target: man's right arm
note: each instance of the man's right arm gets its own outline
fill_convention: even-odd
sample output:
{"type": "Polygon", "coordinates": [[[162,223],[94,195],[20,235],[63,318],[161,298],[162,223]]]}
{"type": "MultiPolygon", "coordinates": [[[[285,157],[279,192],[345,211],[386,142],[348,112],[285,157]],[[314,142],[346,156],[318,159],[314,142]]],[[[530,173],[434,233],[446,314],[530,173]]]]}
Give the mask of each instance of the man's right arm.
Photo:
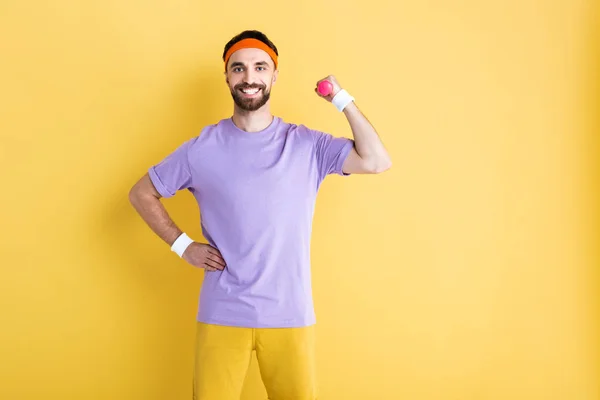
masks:
{"type": "Polygon", "coordinates": [[[157,235],[170,246],[174,243],[177,238],[183,233],[176,225],[170,217],[160,199],[162,197],[153,184],[147,172],[131,189],[129,193],[129,200],[133,206],[142,218],[157,235]]]}
{"type": "MultiPolygon", "coordinates": [[[[157,235],[171,247],[176,239],[183,233],[171,219],[161,201],[161,194],[157,191],[147,172],[131,189],[129,193],[130,202],[142,218],[157,235]]],[[[203,268],[207,271],[213,271],[222,270],[226,267],[226,263],[222,255],[218,250],[207,244],[193,242],[186,248],[181,257],[191,264],[195,266],[203,268]]]]}

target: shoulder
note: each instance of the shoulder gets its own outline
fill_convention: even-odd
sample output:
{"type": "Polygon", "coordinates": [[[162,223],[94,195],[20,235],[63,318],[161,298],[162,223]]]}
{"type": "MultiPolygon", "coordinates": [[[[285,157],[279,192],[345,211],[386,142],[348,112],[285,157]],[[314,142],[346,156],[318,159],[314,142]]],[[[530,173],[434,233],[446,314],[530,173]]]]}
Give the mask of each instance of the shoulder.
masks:
{"type": "Polygon", "coordinates": [[[200,131],[194,136],[188,139],[184,144],[188,146],[189,149],[196,148],[205,144],[213,140],[221,134],[229,129],[226,118],[216,122],[202,127],[200,131]]]}
{"type": "Polygon", "coordinates": [[[320,139],[330,134],[311,128],[304,124],[298,124],[289,122],[281,121],[280,125],[286,132],[288,136],[292,136],[296,139],[313,144],[317,143],[319,139],[320,139]]]}
{"type": "Polygon", "coordinates": [[[198,135],[198,139],[204,138],[208,138],[223,132],[225,132],[231,129],[228,123],[228,119],[222,119],[214,123],[204,126],[200,131],[198,135]]]}

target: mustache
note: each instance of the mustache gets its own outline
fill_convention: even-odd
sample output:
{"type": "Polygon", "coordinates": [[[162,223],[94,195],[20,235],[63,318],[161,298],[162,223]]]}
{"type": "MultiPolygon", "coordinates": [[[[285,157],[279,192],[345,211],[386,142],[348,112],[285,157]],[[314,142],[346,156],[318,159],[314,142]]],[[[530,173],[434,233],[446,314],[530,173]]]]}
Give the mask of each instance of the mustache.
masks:
{"type": "Polygon", "coordinates": [[[250,85],[241,83],[235,86],[234,89],[257,89],[263,89],[263,91],[266,87],[266,85],[256,84],[252,84],[250,85]]]}

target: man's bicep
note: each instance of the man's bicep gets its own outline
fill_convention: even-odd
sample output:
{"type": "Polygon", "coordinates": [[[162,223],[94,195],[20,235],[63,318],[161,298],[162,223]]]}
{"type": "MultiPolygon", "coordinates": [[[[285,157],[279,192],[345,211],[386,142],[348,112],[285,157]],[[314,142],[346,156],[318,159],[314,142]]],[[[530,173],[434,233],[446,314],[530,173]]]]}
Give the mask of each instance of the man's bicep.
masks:
{"type": "Polygon", "coordinates": [[[364,160],[357,152],[354,146],[353,146],[345,160],[342,167],[344,174],[367,174],[372,172],[373,167],[364,160]]]}
{"type": "Polygon", "coordinates": [[[155,197],[160,199],[162,196],[150,178],[149,173],[147,173],[142,177],[141,182],[147,192],[151,194],[155,197]]]}
{"type": "Polygon", "coordinates": [[[151,179],[148,173],[146,173],[138,180],[131,190],[131,194],[145,196],[150,195],[158,199],[163,197],[156,188],[151,179]]]}

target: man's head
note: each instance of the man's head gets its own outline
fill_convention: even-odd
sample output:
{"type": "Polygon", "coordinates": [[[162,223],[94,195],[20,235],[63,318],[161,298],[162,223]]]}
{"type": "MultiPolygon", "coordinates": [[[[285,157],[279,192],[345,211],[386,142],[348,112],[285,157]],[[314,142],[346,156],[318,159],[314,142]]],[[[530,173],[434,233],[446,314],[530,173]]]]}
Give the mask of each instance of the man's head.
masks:
{"type": "Polygon", "coordinates": [[[230,89],[234,101],[239,108],[246,111],[254,111],[259,109],[268,102],[272,86],[276,80],[278,72],[278,51],[275,45],[261,32],[254,30],[247,30],[233,37],[225,46],[223,53],[223,60],[225,64],[226,81],[230,89]]]}

